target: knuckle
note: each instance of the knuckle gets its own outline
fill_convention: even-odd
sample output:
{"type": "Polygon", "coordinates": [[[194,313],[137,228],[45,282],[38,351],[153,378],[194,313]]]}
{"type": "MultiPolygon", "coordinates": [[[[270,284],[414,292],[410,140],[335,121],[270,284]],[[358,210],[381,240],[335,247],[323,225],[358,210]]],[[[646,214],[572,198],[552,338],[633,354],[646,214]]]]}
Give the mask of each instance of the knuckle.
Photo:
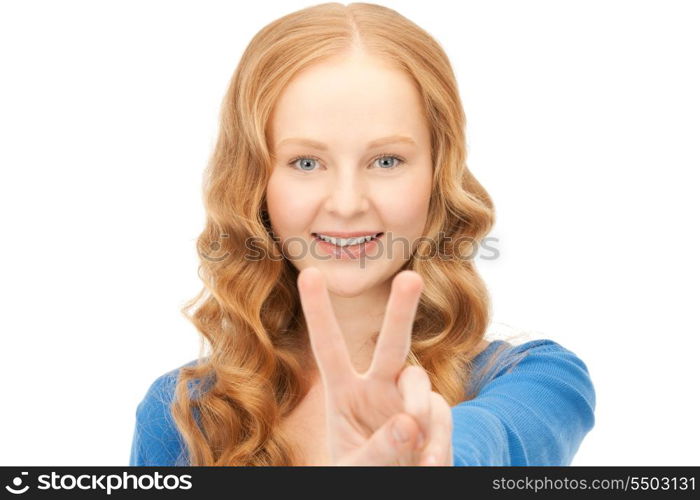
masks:
{"type": "Polygon", "coordinates": [[[431,391],[431,401],[438,409],[442,410],[449,409],[449,405],[442,395],[435,391],[431,391]]]}
{"type": "Polygon", "coordinates": [[[443,396],[436,392],[432,390],[431,397],[431,405],[433,409],[435,415],[446,424],[451,432],[452,429],[452,419],[451,408],[443,396]]]}
{"type": "Polygon", "coordinates": [[[429,382],[429,378],[426,371],[422,367],[415,365],[407,365],[402,371],[400,377],[404,382],[409,383],[423,383],[427,381],[429,382]]]}

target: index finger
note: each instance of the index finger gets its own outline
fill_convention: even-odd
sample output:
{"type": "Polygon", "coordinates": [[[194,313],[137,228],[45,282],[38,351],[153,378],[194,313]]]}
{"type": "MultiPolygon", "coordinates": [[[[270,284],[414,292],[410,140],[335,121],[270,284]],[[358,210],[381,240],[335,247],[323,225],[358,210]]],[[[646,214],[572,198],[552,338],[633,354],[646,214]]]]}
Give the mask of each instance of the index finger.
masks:
{"type": "Polygon", "coordinates": [[[416,310],[423,287],[423,280],[417,272],[409,270],[404,270],[395,276],[392,282],[391,293],[387,305],[381,331],[374,353],[371,365],[368,371],[368,376],[396,379],[404,367],[410,347],[416,310]]]}
{"type": "Polygon", "coordinates": [[[347,346],[333,311],[323,275],[319,269],[311,267],[303,269],[299,274],[297,281],[301,302],[307,325],[312,348],[322,379],[332,386],[345,383],[350,375],[355,373],[347,350],[347,346]]]}

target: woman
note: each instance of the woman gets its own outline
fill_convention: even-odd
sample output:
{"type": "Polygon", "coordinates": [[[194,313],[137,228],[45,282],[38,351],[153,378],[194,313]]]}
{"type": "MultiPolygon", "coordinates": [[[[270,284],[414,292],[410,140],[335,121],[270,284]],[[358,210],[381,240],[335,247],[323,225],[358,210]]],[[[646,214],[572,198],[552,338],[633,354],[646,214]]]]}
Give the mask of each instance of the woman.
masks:
{"type": "Polygon", "coordinates": [[[220,133],[205,180],[206,227],[198,239],[204,290],[184,308],[197,307],[189,317],[207,342],[211,352],[156,379],[139,406],[130,464],[135,465],[567,465],[594,422],[595,393],[584,362],[552,340],[542,339],[515,346],[503,341],[487,342],[484,337],[489,323],[489,295],[471,260],[494,221],[493,202],[466,167],[465,120],[452,68],[443,50],[429,34],[391,9],[375,5],[327,3],[297,11],[268,24],[249,43],[234,74],[222,106],[220,133]]]}

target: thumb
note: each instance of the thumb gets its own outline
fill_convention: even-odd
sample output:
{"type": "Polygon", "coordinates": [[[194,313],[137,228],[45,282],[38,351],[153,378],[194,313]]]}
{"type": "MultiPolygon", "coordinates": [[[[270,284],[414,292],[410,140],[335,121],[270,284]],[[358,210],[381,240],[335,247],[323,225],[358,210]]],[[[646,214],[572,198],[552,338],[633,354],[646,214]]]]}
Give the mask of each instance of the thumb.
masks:
{"type": "Polygon", "coordinates": [[[390,419],[373,434],[352,460],[353,465],[386,466],[409,465],[416,465],[416,456],[420,430],[419,425],[412,416],[404,413],[399,413],[390,419]]]}

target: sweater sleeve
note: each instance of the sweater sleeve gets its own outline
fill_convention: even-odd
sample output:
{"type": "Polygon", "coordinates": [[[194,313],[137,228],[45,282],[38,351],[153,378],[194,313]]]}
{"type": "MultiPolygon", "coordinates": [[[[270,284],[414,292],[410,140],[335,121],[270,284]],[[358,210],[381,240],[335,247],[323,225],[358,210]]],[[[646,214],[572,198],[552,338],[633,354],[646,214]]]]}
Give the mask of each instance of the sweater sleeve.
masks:
{"type": "Polygon", "coordinates": [[[475,398],[458,404],[452,408],[453,428],[452,443],[454,466],[558,466],[570,464],[584,437],[594,427],[595,391],[586,366],[575,354],[552,340],[540,339],[509,348],[497,361],[494,376],[483,385],[475,398]]]}
{"type": "Polygon", "coordinates": [[[183,461],[185,447],[180,434],[177,429],[170,412],[170,406],[173,401],[178,369],[160,376],[152,383],[136,410],[136,418],[129,463],[130,466],[162,466],[185,465],[183,461]]]}

